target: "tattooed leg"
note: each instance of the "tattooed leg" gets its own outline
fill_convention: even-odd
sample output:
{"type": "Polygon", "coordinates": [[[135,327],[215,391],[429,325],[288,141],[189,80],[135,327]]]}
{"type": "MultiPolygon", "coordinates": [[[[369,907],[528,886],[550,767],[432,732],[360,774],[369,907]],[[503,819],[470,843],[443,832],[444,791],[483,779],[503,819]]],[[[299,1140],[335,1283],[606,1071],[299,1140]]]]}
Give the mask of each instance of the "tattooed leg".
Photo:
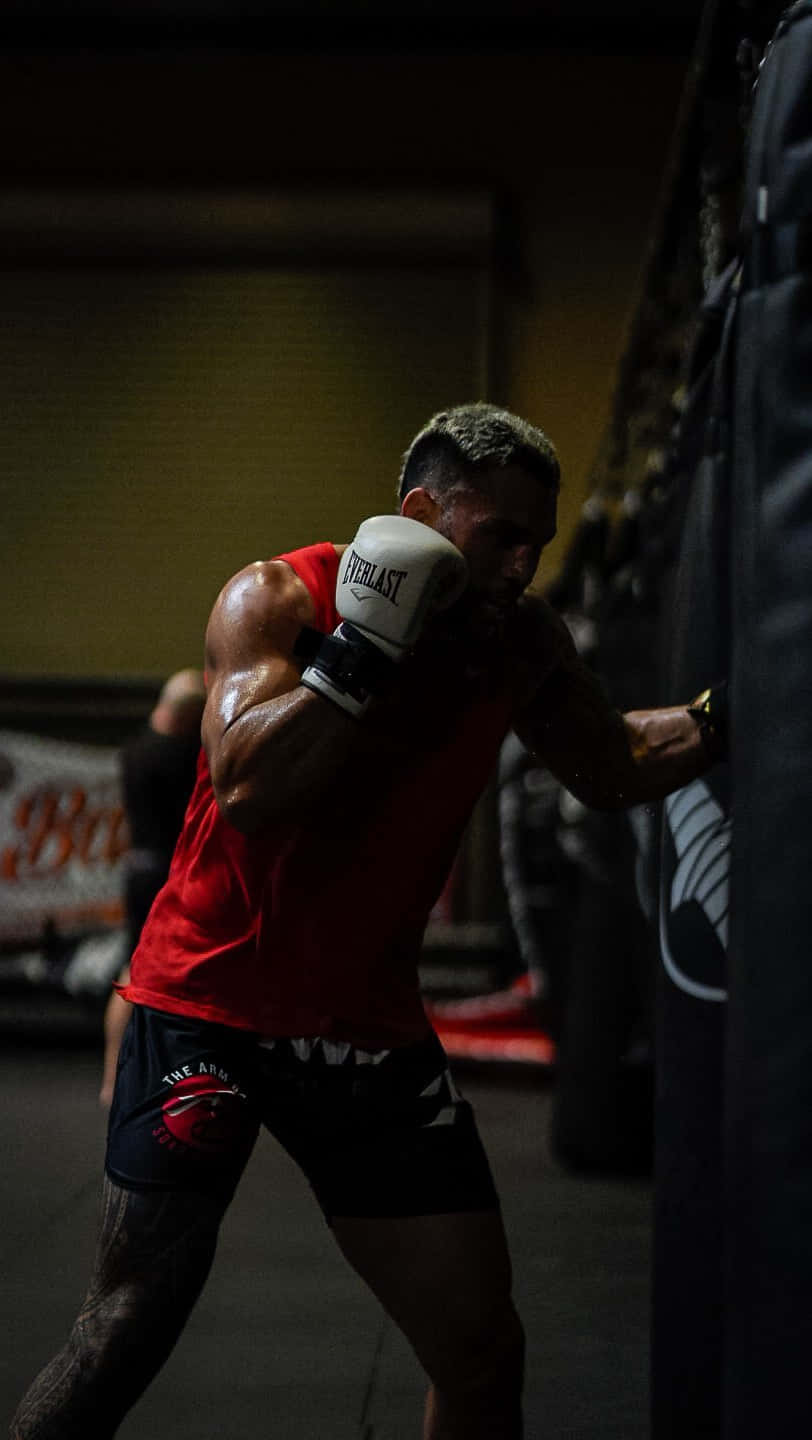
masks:
{"type": "Polygon", "coordinates": [[[146,1193],[123,1190],[105,1177],[101,1234],[91,1285],[65,1347],[40,1373],[21,1403],[10,1430],[14,1440],[108,1440],[170,1354],[209,1273],[225,1203],[198,1193],[146,1193]]]}

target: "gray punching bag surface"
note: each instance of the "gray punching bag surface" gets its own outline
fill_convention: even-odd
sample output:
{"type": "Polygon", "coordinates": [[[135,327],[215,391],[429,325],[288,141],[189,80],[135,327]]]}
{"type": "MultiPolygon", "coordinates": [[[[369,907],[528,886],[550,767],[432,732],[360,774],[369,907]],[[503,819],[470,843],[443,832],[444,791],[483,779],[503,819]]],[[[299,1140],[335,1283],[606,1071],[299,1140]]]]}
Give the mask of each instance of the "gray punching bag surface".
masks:
{"type": "MultiPolygon", "coordinates": [[[[729,766],[717,765],[704,777],[667,798],[662,817],[659,918],[660,960],[657,991],[652,1373],[652,1431],[654,1440],[720,1437],[724,1315],[723,1222],[723,1096],[730,854],[729,766]]],[[[671,701],[687,700],[728,672],[729,650],[727,393],[733,308],[731,271],[722,276],[703,308],[700,354],[707,357],[692,382],[671,460],[682,517],[679,548],[669,601],[664,607],[665,690],[671,701]]]]}
{"type": "Polygon", "coordinates": [[[812,631],[812,6],[804,2],[786,13],[762,66],[756,92],[747,156],[743,270],[736,345],[732,486],[733,630],[731,769],[737,821],[733,834],[727,1121],[727,1356],[724,1407],[726,1440],[809,1433],[812,1341],[812,631]]]}

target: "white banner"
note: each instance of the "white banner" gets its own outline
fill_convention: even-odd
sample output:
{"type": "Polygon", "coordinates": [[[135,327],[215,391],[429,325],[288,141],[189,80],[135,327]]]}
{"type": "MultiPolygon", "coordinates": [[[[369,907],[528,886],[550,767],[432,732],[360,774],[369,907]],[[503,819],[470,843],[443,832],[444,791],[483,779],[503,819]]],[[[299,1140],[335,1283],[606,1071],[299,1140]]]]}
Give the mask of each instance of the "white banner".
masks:
{"type": "Polygon", "coordinates": [[[128,842],[123,805],[118,749],[65,742],[11,731],[0,731],[0,943],[15,943],[39,939],[50,924],[63,936],[120,925],[123,913],[123,858],[128,842]]]}

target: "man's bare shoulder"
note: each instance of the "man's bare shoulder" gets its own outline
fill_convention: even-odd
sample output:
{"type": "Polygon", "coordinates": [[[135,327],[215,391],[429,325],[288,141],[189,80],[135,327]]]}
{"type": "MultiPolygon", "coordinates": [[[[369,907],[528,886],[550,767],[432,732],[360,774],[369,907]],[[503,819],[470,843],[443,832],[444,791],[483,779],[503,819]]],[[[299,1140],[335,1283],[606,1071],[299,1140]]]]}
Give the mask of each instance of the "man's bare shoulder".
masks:
{"type": "Polygon", "coordinates": [[[213,607],[207,628],[206,649],[209,664],[215,664],[226,656],[233,658],[249,654],[277,653],[291,654],[301,627],[313,624],[316,613],[315,602],[306,584],[287,561],[278,558],[253,562],[234,574],[222,588],[213,607]]]}
{"type": "Polygon", "coordinates": [[[513,631],[516,644],[524,651],[528,651],[538,658],[549,657],[552,663],[569,658],[576,653],[574,640],[567,626],[559,614],[541,594],[528,592],[522,599],[517,609],[513,631]]]}
{"type": "MultiPolygon", "coordinates": [[[[290,563],[281,559],[268,559],[254,562],[244,567],[228,580],[218,596],[213,613],[224,620],[238,619],[242,622],[267,623],[268,620],[287,619],[300,625],[312,623],[315,616],[315,603],[308,587],[290,563]]],[[[335,548],[339,557],[346,546],[336,544],[335,548]]]]}
{"type": "Polygon", "coordinates": [[[528,703],[547,679],[577,655],[571,634],[560,616],[542,596],[536,593],[527,593],[517,606],[507,638],[506,651],[515,696],[520,707],[528,703]]]}

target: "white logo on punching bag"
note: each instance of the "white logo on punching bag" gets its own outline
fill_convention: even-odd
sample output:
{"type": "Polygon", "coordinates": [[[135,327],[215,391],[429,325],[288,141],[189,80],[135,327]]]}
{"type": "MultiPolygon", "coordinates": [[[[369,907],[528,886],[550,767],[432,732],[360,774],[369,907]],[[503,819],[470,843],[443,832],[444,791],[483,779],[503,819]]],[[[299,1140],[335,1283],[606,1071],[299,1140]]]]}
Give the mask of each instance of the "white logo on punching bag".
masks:
{"type": "Polygon", "coordinates": [[[725,1002],[728,992],[723,987],[705,984],[689,976],[675,958],[669,938],[669,921],[681,907],[693,902],[699,906],[725,954],[728,946],[730,874],[730,844],[731,822],[704,781],[697,780],[665,800],[665,817],[676,854],[677,863],[669,886],[664,872],[660,902],[660,944],[664,967],[675,985],[696,998],[714,1002],[725,1002]]]}

